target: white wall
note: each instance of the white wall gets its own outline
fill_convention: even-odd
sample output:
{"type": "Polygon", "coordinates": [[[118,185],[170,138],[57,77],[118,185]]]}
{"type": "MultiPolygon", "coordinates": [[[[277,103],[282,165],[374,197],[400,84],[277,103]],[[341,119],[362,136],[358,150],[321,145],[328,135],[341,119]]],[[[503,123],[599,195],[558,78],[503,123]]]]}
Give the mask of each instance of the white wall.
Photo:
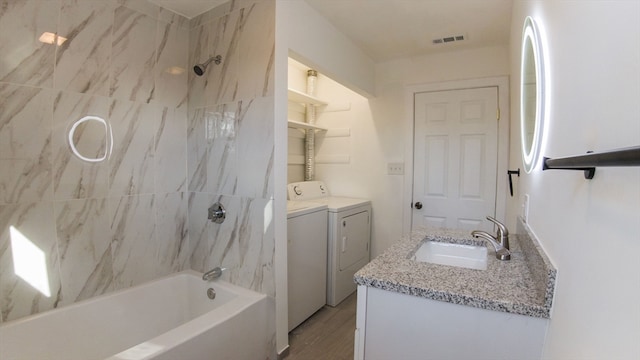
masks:
{"type": "MultiPolygon", "coordinates": [[[[317,157],[316,171],[318,180],[323,180],[327,185],[331,195],[371,199],[375,198],[380,178],[386,176],[386,168],[383,163],[384,159],[378,151],[378,134],[372,121],[372,115],[369,106],[369,100],[326,77],[320,77],[317,88],[319,97],[328,101],[329,105],[321,113],[316,124],[330,129],[325,133],[320,133],[316,138],[316,149],[317,157]]],[[[382,204],[375,204],[373,208],[382,207],[382,204]]]]}
{"type": "Polygon", "coordinates": [[[279,18],[280,22],[278,26],[283,26],[283,33],[287,36],[277,40],[283,41],[287,44],[293,58],[305,64],[314,68],[364,96],[372,96],[375,90],[374,75],[374,65],[373,61],[330,23],[305,2],[300,0],[277,0],[281,12],[279,18]]]}
{"type": "Polygon", "coordinates": [[[288,291],[287,256],[287,227],[286,204],[287,166],[287,148],[285,139],[287,135],[286,119],[287,115],[287,75],[288,29],[284,24],[287,12],[284,11],[280,1],[276,0],[275,23],[274,82],[274,170],[274,228],[275,244],[274,263],[276,295],[276,350],[279,355],[288,349],[288,291]]]}
{"type": "MultiPolygon", "coordinates": [[[[371,199],[373,210],[371,258],[378,255],[402,236],[404,205],[402,195],[405,189],[405,176],[387,175],[387,162],[405,162],[405,168],[412,166],[410,154],[405,154],[406,132],[406,117],[405,98],[406,86],[466,79],[490,77],[508,74],[508,48],[499,46],[387,61],[376,66],[376,98],[366,99],[343,86],[342,79],[330,79],[320,72],[317,89],[317,96],[328,101],[332,108],[350,105],[350,111],[319,112],[317,124],[333,129],[350,129],[350,137],[344,138],[316,137],[316,149],[319,158],[335,155],[340,156],[349,155],[349,164],[336,164],[318,163],[316,169],[317,179],[325,181],[333,195],[357,197],[371,199]]],[[[299,90],[305,90],[305,77],[296,69],[289,69],[289,85],[299,90]]],[[[289,154],[303,154],[302,140],[289,136],[289,154]]],[[[289,166],[289,181],[302,181],[303,166],[289,166]]]]}
{"type": "Polygon", "coordinates": [[[351,89],[366,96],[370,96],[375,92],[374,79],[374,62],[314,10],[301,0],[276,0],[275,91],[275,141],[274,182],[275,231],[276,243],[275,255],[276,279],[276,346],[279,353],[288,348],[287,314],[286,233],[286,203],[277,199],[286,199],[287,165],[287,150],[285,146],[287,134],[286,124],[288,103],[286,91],[287,77],[287,58],[289,54],[307,65],[312,66],[322,73],[330,76],[351,89]]]}
{"type": "MultiPolygon", "coordinates": [[[[316,124],[330,130],[316,133],[315,141],[316,153],[316,180],[321,180],[326,183],[331,194],[337,196],[370,198],[375,187],[371,185],[372,181],[371,177],[375,172],[377,157],[366,152],[376,140],[378,136],[372,123],[372,118],[368,103],[368,99],[362,96],[323,74],[319,72],[316,83],[316,96],[329,104],[317,109],[316,124]]],[[[307,77],[306,71],[309,67],[294,60],[289,62],[289,87],[305,92],[307,77]]],[[[304,134],[296,129],[289,129],[289,154],[296,156],[304,155],[304,134]]],[[[295,165],[289,164],[289,181],[304,181],[304,165],[295,165]]],[[[304,108],[290,102],[289,111],[289,119],[304,122],[304,108]]]]}
{"type": "MultiPolygon", "coordinates": [[[[597,168],[594,180],[585,180],[580,172],[552,170],[543,172],[537,169],[529,175],[524,174],[519,181],[519,197],[508,205],[512,216],[519,213],[521,197],[527,192],[531,197],[529,224],[558,269],[558,277],[551,320],[546,340],[544,359],[640,359],[640,201],[640,168],[631,168],[597,168]]],[[[543,155],[553,157],[569,156],[591,150],[600,151],[640,145],[640,1],[556,1],[530,2],[518,1],[514,2],[511,45],[512,98],[511,167],[522,166],[519,144],[518,104],[519,92],[520,31],[526,15],[534,16],[546,35],[550,74],[549,89],[551,96],[548,139],[543,155]]]]}
{"type": "MultiPolygon", "coordinates": [[[[372,232],[372,257],[376,256],[401,237],[403,204],[401,195],[404,191],[404,176],[387,175],[386,166],[388,162],[402,162],[412,157],[405,153],[405,86],[411,85],[465,79],[489,77],[509,74],[508,47],[501,46],[449,52],[435,55],[400,59],[374,65],[369,58],[315,11],[302,1],[292,0],[279,0],[277,26],[283,35],[276,38],[277,47],[288,47],[291,56],[357,93],[364,95],[377,94],[375,98],[353,104],[364,117],[371,116],[371,120],[359,120],[353,128],[349,146],[353,149],[352,164],[348,171],[350,181],[342,183],[335,180],[335,194],[366,197],[371,199],[374,209],[372,232]],[[358,187],[351,184],[363,184],[358,187]]],[[[330,174],[341,174],[337,165],[331,167],[321,166],[324,178],[330,179],[330,174]]],[[[412,166],[409,160],[404,166],[412,166]]]]}
{"type": "Polygon", "coordinates": [[[399,59],[377,64],[376,69],[376,89],[377,97],[369,101],[373,119],[370,130],[373,135],[371,141],[364,144],[360,151],[371,155],[375,162],[372,166],[368,182],[374,197],[374,205],[378,204],[374,212],[374,235],[372,247],[372,257],[378,255],[401,237],[403,230],[402,215],[410,203],[403,203],[402,195],[405,190],[405,179],[401,176],[386,175],[386,162],[405,162],[405,170],[412,166],[412,154],[404,152],[407,139],[406,119],[413,114],[406,114],[406,88],[411,85],[436,83],[441,82],[509,75],[508,48],[501,46],[455,51],[432,55],[399,59]]]}
{"type": "MultiPolygon", "coordinates": [[[[518,103],[519,55],[521,25],[526,14],[537,15],[548,35],[551,75],[550,87],[552,94],[550,133],[545,154],[557,156],[636,145],[640,143],[640,5],[637,0],[625,1],[583,1],[515,2],[514,6],[511,47],[492,47],[389,61],[375,66],[376,89],[377,97],[369,100],[372,121],[369,128],[361,131],[374,135],[357,150],[375,160],[370,163],[367,183],[376,207],[372,256],[377,255],[399,238],[402,232],[402,203],[398,194],[403,193],[403,178],[386,175],[384,164],[411,158],[404,149],[405,129],[405,86],[410,85],[511,74],[512,110],[510,168],[522,167],[519,149],[518,103]]],[[[524,175],[515,181],[516,197],[508,203],[509,224],[513,225],[520,210],[520,199],[525,192],[531,195],[530,224],[560,272],[551,322],[546,342],[545,358],[640,358],[640,267],[637,255],[640,251],[640,170],[636,168],[607,168],[598,170],[595,179],[587,182],[579,172],[553,171],[524,175]]],[[[302,44],[304,28],[294,28],[303,21],[289,21],[300,6],[308,14],[313,11],[299,1],[279,1],[278,27],[281,35],[276,42],[286,39],[288,49],[296,51],[294,43],[302,44]]],[[[318,69],[345,85],[343,79],[324,68],[318,69]]],[[[276,101],[284,106],[286,100],[281,96],[276,101]]],[[[327,42],[322,42],[321,48],[332,49],[327,42]]],[[[324,55],[307,53],[308,58],[324,55]]],[[[341,51],[331,50],[333,57],[341,51]]]]}

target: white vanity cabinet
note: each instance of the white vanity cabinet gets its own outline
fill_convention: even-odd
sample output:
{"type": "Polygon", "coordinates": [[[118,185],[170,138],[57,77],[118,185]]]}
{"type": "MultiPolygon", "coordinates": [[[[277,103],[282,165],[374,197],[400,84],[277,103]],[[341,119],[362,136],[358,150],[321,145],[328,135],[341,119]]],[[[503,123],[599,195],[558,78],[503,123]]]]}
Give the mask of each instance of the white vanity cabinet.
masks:
{"type": "Polygon", "coordinates": [[[515,233],[511,234],[510,261],[499,260],[491,248],[486,255],[486,267],[468,268],[457,262],[446,265],[429,258],[417,257],[417,253],[428,241],[451,245],[479,247],[485,244],[472,236],[468,231],[436,228],[419,228],[395,243],[354,275],[358,288],[355,351],[355,360],[399,359],[408,360],[485,359],[489,360],[510,359],[541,359],[545,336],[551,314],[557,271],[525,223],[520,218],[515,233]]]}
{"type": "Polygon", "coordinates": [[[541,359],[543,345],[548,319],[483,309],[440,301],[359,285],[358,290],[356,330],[354,360],[376,360],[399,359],[405,360],[488,359],[495,360],[502,359],[541,359]]]}

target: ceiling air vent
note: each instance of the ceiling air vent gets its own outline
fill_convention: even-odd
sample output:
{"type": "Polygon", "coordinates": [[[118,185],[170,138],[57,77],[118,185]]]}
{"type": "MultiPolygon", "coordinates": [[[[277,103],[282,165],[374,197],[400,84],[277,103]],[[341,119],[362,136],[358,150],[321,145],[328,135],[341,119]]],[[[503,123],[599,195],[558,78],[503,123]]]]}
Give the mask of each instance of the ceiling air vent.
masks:
{"type": "Polygon", "coordinates": [[[432,42],[434,44],[441,44],[462,41],[465,39],[465,35],[458,35],[454,36],[448,36],[440,38],[433,39],[432,42]]]}

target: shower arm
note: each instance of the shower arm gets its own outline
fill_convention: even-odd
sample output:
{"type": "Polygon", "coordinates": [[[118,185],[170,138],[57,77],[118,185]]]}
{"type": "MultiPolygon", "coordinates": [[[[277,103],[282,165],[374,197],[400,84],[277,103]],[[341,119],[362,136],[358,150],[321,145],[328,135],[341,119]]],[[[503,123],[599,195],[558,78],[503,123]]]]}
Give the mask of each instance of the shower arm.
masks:
{"type": "Polygon", "coordinates": [[[221,55],[218,55],[214,57],[210,57],[206,62],[200,65],[206,67],[213,61],[216,65],[219,65],[221,63],[222,59],[221,55]]]}

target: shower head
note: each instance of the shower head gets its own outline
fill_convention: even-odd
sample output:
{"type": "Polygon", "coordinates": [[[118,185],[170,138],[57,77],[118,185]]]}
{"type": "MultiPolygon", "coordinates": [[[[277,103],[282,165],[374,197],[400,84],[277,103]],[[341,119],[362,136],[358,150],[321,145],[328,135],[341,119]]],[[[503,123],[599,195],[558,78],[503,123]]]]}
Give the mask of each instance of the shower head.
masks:
{"type": "Polygon", "coordinates": [[[201,76],[205,73],[207,66],[213,61],[216,65],[221,63],[222,59],[221,55],[216,55],[218,56],[210,57],[208,60],[201,64],[196,64],[193,68],[194,71],[196,75],[201,76]]]}

